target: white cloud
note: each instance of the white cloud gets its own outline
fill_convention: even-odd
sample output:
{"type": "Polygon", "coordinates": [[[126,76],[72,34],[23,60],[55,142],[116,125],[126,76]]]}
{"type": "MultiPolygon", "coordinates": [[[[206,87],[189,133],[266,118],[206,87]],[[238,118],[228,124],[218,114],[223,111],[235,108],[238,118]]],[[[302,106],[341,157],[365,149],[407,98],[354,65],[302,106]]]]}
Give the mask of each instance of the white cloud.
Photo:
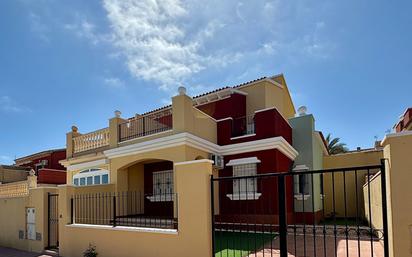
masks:
{"type": "Polygon", "coordinates": [[[65,29],[73,32],[77,37],[87,39],[91,44],[96,45],[102,42],[109,42],[110,40],[110,35],[99,33],[96,30],[96,26],[85,18],[80,16],[81,15],[77,14],[74,22],[65,24],[64,27],[65,29]]]}
{"type": "Polygon", "coordinates": [[[187,15],[187,11],[179,0],[167,0],[162,2],[147,0],[135,1],[127,0],[123,1],[113,0],[104,0],[104,6],[108,13],[108,18],[111,23],[113,31],[114,43],[121,51],[125,56],[127,60],[127,65],[132,75],[145,80],[158,82],[163,90],[170,90],[171,84],[175,87],[188,77],[204,68],[201,62],[202,57],[198,53],[199,46],[198,42],[185,41],[185,30],[178,25],[178,21],[187,15]]]}
{"type": "MultiPolygon", "coordinates": [[[[127,68],[134,77],[152,82],[156,86],[168,92],[174,92],[177,87],[182,84],[197,84],[194,74],[214,69],[220,70],[243,62],[253,66],[250,60],[257,62],[268,59],[275,60],[272,56],[283,57],[275,59],[284,62],[288,59],[301,60],[312,58],[324,58],[329,56],[333,44],[323,37],[326,26],[326,22],[317,20],[320,14],[318,6],[309,6],[308,2],[291,2],[279,0],[258,0],[251,2],[247,1],[241,2],[233,0],[224,1],[216,0],[203,1],[173,0],[103,0],[103,5],[106,11],[111,31],[111,35],[105,35],[106,41],[114,45],[119,52],[109,55],[124,57],[127,68]]],[[[100,42],[103,36],[96,34],[96,28],[92,25],[87,23],[75,28],[83,32],[82,36],[92,42],[100,42]]]]}
{"type": "Polygon", "coordinates": [[[29,18],[30,28],[33,33],[41,40],[46,43],[49,43],[50,41],[49,35],[50,31],[49,27],[44,23],[39,15],[33,12],[30,12],[28,18],[29,18]]]}
{"type": "Polygon", "coordinates": [[[124,87],[124,83],[121,79],[113,77],[109,77],[111,78],[104,78],[103,80],[104,84],[112,88],[122,88],[124,87]]]}
{"type": "Polygon", "coordinates": [[[30,112],[30,109],[29,109],[25,107],[21,106],[14,101],[11,97],[7,96],[0,96],[0,110],[7,113],[15,113],[26,112],[30,112]]]}
{"type": "Polygon", "coordinates": [[[0,96],[0,111],[2,111],[6,113],[15,113],[30,112],[32,111],[28,108],[21,105],[15,101],[15,100],[8,96],[0,96]]]}

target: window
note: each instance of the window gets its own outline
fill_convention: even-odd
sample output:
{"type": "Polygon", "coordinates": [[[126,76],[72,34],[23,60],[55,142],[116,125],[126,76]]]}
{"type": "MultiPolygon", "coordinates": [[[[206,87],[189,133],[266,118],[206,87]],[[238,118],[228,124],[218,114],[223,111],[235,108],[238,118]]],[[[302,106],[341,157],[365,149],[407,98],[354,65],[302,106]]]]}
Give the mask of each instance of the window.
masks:
{"type": "MultiPolygon", "coordinates": [[[[257,192],[256,178],[248,178],[246,179],[234,179],[233,184],[233,193],[236,194],[244,194],[253,193],[257,192]]],[[[241,165],[237,165],[233,166],[233,176],[236,177],[247,176],[251,176],[256,175],[256,164],[243,164],[241,165]]]]}
{"type": "MultiPolygon", "coordinates": [[[[309,198],[310,194],[310,187],[309,182],[310,178],[309,175],[305,174],[298,174],[293,176],[294,178],[294,187],[295,199],[300,200],[306,200],[309,198]]],[[[292,170],[297,173],[309,170],[307,166],[305,165],[298,165],[292,170]]]]}
{"type": "Polygon", "coordinates": [[[102,175],[102,184],[108,184],[109,182],[109,178],[108,174],[104,174],[106,175],[102,175]]]}
{"type": "Polygon", "coordinates": [[[149,196],[148,199],[153,202],[156,201],[156,202],[165,201],[173,201],[174,188],[173,183],[173,170],[165,170],[167,171],[163,171],[153,172],[153,196],[149,196]]]}
{"type": "MultiPolygon", "coordinates": [[[[233,194],[227,196],[232,200],[254,200],[258,199],[261,195],[261,193],[258,193],[257,182],[257,178],[246,178],[242,179],[233,179],[233,194]]],[[[257,174],[257,163],[250,163],[248,164],[233,165],[233,176],[235,177],[252,176],[257,174]]]]}
{"type": "MultiPolygon", "coordinates": [[[[226,194],[232,200],[254,200],[258,199],[262,194],[258,192],[257,183],[257,178],[246,178],[242,179],[233,179],[233,190],[232,194],[226,194]]],[[[253,176],[257,174],[257,166],[261,161],[256,157],[247,157],[249,158],[234,159],[230,160],[225,166],[233,166],[233,177],[253,176]]]]}
{"type": "Polygon", "coordinates": [[[80,172],[73,176],[73,185],[78,186],[94,185],[105,184],[109,184],[109,171],[101,169],[95,168],[91,169],[88,169],[80,171],[80,172]]]}

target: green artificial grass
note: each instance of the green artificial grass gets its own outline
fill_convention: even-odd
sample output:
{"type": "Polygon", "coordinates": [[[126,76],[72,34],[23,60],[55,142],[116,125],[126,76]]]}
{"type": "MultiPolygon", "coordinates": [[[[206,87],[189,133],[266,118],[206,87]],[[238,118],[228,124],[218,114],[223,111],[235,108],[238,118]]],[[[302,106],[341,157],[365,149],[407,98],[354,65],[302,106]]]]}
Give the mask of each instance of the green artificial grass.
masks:
{"type": "Polygon", "coordinates": [[[264,245],[268,243],[275,238],[277,234],[248,233],[244,232],[221,232],[217,231],[215,234],[215,257],[243,257],[255,252],[255,248],[258,251],[263,248],[264,245]]]}

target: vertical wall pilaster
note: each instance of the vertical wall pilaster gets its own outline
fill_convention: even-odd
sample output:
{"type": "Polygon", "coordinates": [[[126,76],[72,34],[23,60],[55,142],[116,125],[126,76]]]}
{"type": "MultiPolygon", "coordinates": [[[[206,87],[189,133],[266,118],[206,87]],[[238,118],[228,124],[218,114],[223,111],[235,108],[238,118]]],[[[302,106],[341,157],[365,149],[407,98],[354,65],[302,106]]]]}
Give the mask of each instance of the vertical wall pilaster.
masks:
{"type": "Polygon", "coordinates": [[[200,160],[196,161],[177,163],[176,162],[174,167],[176,174],[176,186],[178,198],[178,212],[179,232],[185,242],[190,243],[192,248],[197,249],[197,256],[206,257],[212,256],[212,247],[211,204],[210,177],[212,174],[212,162],[209,160],[200,160]]]}

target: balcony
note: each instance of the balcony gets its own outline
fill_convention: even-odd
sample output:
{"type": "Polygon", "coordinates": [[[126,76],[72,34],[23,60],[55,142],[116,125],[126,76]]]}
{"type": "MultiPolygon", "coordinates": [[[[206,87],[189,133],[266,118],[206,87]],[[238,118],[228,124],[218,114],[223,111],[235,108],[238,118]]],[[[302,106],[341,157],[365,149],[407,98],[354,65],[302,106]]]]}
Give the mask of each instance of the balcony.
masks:
{"type": "Polygon", "coordinates": [[[180,94],[172,98],[172,105],[141,115],[137,115],[131,118],[126,119],[122,118],[120,111],[115,111],[115,116],[109,119],[109,127],[85,134],[79,134],[77,126],[72,126],[72,130],[67,134],[66,143],[67,148],[66,153],[67,160],[81,156],[91,154],[102,153],[107,150],[128,145],[140,143],[164,136],[187,132],[209,141],[213,143],[217,143],[216,126],[216,122],[213,118],[199,110],[193,106],[193,99],[184,94],[180,94]]]}
{"type": "Polygon", "coordinates": [[[233,118],[232,129],[232,138],[239,137],[256,134],[255,133],[255,119],[254,115],[249,115],[251,116],[246,116],[237,118],[233,118]]]}
{"type": "Polygon", "coordinates": [[[292,130],[289,124],[275,108],[269,108],[271,109],[258,110],[252,115],[236,118],[231,117],[219,120],[217,124],[218,142],[219,145],[225,145],[257,140],[268,138],[281,136],[290,143],[292,142],[292,130]]]}
{"type": "Polygon", "coordinates": [[[172,113],[172,109],[170,106],[169,108],[142,116],[137,116],[124,122],[119,125],[119,142],[121,142],[154,134],[170,130],[172,129],[173,118],[172,113]]]}

